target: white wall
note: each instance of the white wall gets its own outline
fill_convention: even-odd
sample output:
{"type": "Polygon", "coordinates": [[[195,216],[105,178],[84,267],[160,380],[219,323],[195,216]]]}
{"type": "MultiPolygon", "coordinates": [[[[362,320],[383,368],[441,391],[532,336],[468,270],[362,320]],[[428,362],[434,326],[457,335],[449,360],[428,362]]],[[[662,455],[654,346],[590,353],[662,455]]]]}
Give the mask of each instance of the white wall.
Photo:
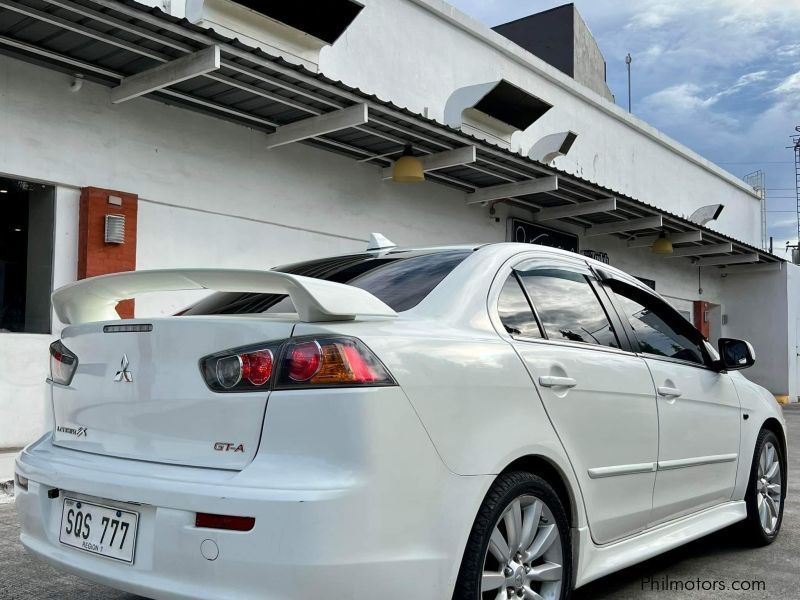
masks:
{"type": "Polygon", "coordinates": [[[742,182],[570,78],[440,0],[362,0],[366,7],[334,46],[322,48],[319,70],[328,76],[354,86],[441,121],[446,100],[458,88],[504,78],[555,106],[516,140],[525,150],[543,135],[568,130],[580,134],[568,156],[556,160],[556,166],[653,205],[687,217],[699,206],[716,203],[727,205],[720,219],[710,227],[759,247],[760,243],[760,202],[742,182]]]}
{"type": "MultiPolygon", "coordinates": [[[[745,372],[747,378],[768,388],[774,395],[790,394],[789,385],[794,385],[793,397],[797,395],[795,377],[790,378],[789,336],[787,329],[787,317],[791,311],[797,314],[797,308],[790,309],[787,294],[787,270],[797,271],[796,267],[785,265],[781,271],[747,272],[731,274],[724,278],[723,289],[725,300],[722,310],[728,321],[723,327],[723,336],[749,340],[755,348],[756,364],[745,372]]],[[[790,365],[796,365],[796,358],[790,365]]],[[[800,288],[794,292],[800,293],[800,288]]]]}

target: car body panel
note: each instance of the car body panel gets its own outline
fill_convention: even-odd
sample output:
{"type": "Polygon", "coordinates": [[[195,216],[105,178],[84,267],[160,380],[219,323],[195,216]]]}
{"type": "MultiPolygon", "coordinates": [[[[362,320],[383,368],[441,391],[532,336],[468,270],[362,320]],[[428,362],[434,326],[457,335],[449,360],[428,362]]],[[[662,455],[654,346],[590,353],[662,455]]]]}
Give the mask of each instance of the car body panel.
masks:
{"type": "MultiPolygon", "coordinates": [[[[540,341],[524,345],[506,334],[496,312],[498,292],[515,261],[532,256],[577,260],[573,253],[522,244],[494,244],[477,248],[416,306],[391,318],[357,316],[354,320],[299,323],[296,315],[177,317],[164,322],[198,319],[220,323],[220,330],[198,328],[189,349],[172,345],[174,361],[194,361],[182,382],[191,398],[209,398],[196,361],[207,354],[284,335],[290,322],[292,336],[332,334],[359,338],[389,370],[398,385],[385,387],[281,390],[257,400],[253,414],[245,404],[250,394],[216,394],[217,406],[199,404],[204,421],[227,433],[232,407],[241,407],[249,425],[236,428],[258,438],[257,450],[235,463],[191,456],[177,445],[161,447],[163,456],[119,452],[120,446],[92,449],[49,434],[19,454],[16,472],[30,481],[28,490],[17,488],[23,543],[33,553],[58,566],[118,588],[154,598],[259,598],[291,600],[312,597],[362,598],[377,594],[384,598],[435,600],[451,597],[473,521],[496,475],[530,456],[548,462],[566,490],[574,543],[574,584],[580,585],[745,518],[744,495],[756,434],[767,419],[784,428],[779,408],[768,392],[736,373],[716,374],[730,383],[723,392],[730,411],[742,405],[735,487],[728,498],[700,511],[691,507],[696,498],[678,498],[692,514],[649,526],[641,522],[647,503],[631,511],[620,497],[580,482],[585,470],[663,460],[650,457],[659,434],[652,423],[656,386],[641,356],[629,350],[587,350],[598,364],[586,388],[549,396],[535,386],[539,375],[577,367],[581,357],[567,356],[571,345],[540,341]],[[75,497],[141,511],[141,539],[132,568],[57,543],[59,500],[47,497],[52,488],[75,497]],[[246,533],[195,528],[195,512],[256,517],[256,528],[246,533]],[[620,396],[614,393],[613,380],[623,385],[634,362],[637,393],[623,396],[625,415],[612,414],[620,396]],[[217,560],[204,559],[199,547],[209,539],[221,550],[217,560]],[[592,510],[598,503],[617,501],[620,505],[603,513],[592,510]],[[596,411],[581,411],[577,404],[587,405],[597,399],[596,411]],[[648,376],[653,396],[646,397],[648,376]]],[[[211,430],[180,430],[180,416],[157,413],[170,431],[178,431],[194,443],[206,442],[211,430]]],[[[105,410],[115,389],[110,382],[86,396],[85,412],[105,410]]],[[[686,395],[696,406],[690,417],[714,418],[701,381],[686,395]]],[[[95,375],[113,379],[114,360],[103,358],[123,348],[101,346],[89,364],[102,362],[95,375]]],[[[711,436],[708,447],[692,447],[692,455],[729,447],[730,436],[711,436]]],[[[137,361],[153,359],[152,348],[144,343],[130,351],[137,361]]],[[[158,438],[156,423],[143,428],[151,449],[158,438]]],[[[59,407],[60,418],[78,419],[82,412],[59,407]]],[[[659,473],[630,473],[651,483],[659,473]]],[[[615,269],[581,258],[591,269],[615,269]]],[[[100,443],[120,444],[115,431],[100,443]]],[[[148,396],[155,398],[171,389],[164,385],[148,396]]],[[[686,466],[687,475],[704,467],[686,466]]],[[[683,422],[666,423],[676,431],[683,422]]],[[[688,485],[675,486],[691,495],[688,485]]]]}

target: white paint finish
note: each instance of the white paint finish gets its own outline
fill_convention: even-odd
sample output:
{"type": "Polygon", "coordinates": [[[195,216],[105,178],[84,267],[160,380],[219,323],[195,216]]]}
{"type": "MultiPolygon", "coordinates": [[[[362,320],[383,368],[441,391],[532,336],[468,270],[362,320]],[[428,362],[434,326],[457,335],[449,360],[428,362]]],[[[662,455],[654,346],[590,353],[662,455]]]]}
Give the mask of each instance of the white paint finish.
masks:
{"type": "Polygon", "coordinates": [[[345,129],[365,124],[368,120],[368,110],[366,104],[358,104],[353,106],[319,115],[278,127],[275,132],[266,136],[266,147],[270,149],[345,129]]]}
{"type": "Polygon", "coordinates": [[[657,228],[662,226],[662,216],[646,217],[590,226],[585,228],[585,235],[588,237],[593,236],[606,235],[616,233],[631,233],[639,230],[657,228]]]}
{"type": "Polygon", "coordinates": [[[747,514],[745,501],[737,501],[723,504],[652,529],[635,537],[602,547],[595,546],[590,542],[588,528],[578,531],[580,553],[576,578],[576,587],[584,585],[601,577],[646,560],[745,519],[747,514]]]}
{"type": "Polygon", "coordinates": [[[741,413],[739,399],[729,374],[667,360],[645,358],[656,386],[674,388],[679,395],[658,395],[658,469],[653,495],[653,511],[650,524],[661,523],[731,499],[736,477],[736,457],[739,451],[741,413]],[[711,460],[726,456],[726,460],[711,460]]]}
{"type": "MultiPolygon", "coordinates": [[[[670,233],[668,237],[674,244],[696,242],[701,242],[703,238],[702,231],[690,231],[692,232],[678,233],[670,233]]],[[[657,235],[653,235],[649,236],[638,236],[627,242],[627,246],[631,248],[650,247],[658,237],[657,235]]]]}
{"type": "Polygon", "coordinates": [[[787,298],[800,298],[800,282],[796,275],[800,268],[786,264],[784,269],[777,271],[756,271],[741,273],[730,272],[722,281],[722,311],[727,317],[727,324],[722,326],[722,336],[748,340],[755,348],[756,362],[746,373],[747,378],[767,388],[775,395],[789,394],[795,396],[799,393],[796,380],[794,389],[788,387],[793,379],[791,372],[798,361],[794,347],[790,343],[791,329],[788,325],[792,316],[798,316],[796,302],[789,302],[787,298]]]}
{"type": "Polygon", "coordinates": [[[211,46],[199,51],[124,78],[119,85],[110,90],[111,103],[118,104],[205,74],[219,69],[221,56],[219,46],[211,46]]]}
{"type": "Polygon", "coordinates": [[[755,263],[759,261],[759,254],[755,253],[749,253],[739,254],[723,257],[704,257],[697,259],[695,264],[698,266],[716,266],[733,265],[747,263],[755,263]]]}
{"type": "Polygon", "coordinates": [[[537,222],[599,213],[616,210],[616,198],[609,198],[601,200],[585,202],[578,204],[546,208],[541,209],[532,216],[533,220],[537,222]]]}
{"type": "Polygon", "coordinates": [[[198,290],[229,292],[248,292],[289,295],[301,321],[328,321],[351,320],[357,316],[371,316],[394,317],[397,313],[367,291],[352,286],[319,279],[264,270],[202,269],[159,269],[110,274],[86,279],[56,290],[52,295],[53,308],[64,323],[77,324],[118,319],[115,308],[120,300],[131,299],[148,292],[198,290]]]}
{"type": "Polygon", "coordinates": [[[733,244],[729,242],[728,243],[716,244],[711,244],[674,248],[671,254],[664,255],[665,258],[684,257],[699,256],[711,254],[728,253],[733,251],[733,244]]]}
{"type": "Polygon", "coordinates": [[[49,417],[50,409],[45,380],[49,375],[48,348],[54,337],[49,335],[0,333],[0,416],[0,448],[21,447],[37,437],[51,424],[49,417]]]}
{"type": "Polygon", "coordinates": [[[457,89],[505,79],[555,106],[523,133],[512,136],[512,147],[527,149],[543,136],[571,129],[579,135],[568,156],[556,159],[557,167],[672,212],[687,216],[706,203],[724,203],[727,209],[713,227],[736,238],[758,245],[760,241],[760,202],[754,193],[741,181],[573,80],[440,0],[364,0],[366,7],[336,44],[321,51],[319,68],[328,76],[369,91],[421,114],[427,110],[430,117],[446,123],[445,107],[451,94],[457,89]],[[393,53],[403,47],[404,61],[396,60],[393,53]],[[376,31],[382,42],[375,44],[376,31]]]}
{"type": "MultiPolygon", "coordinates": [[[[421,303],[398,318],[297,324],[293,335],[334,334],[360,337],[394,375],[400,387],[272,391],[261,431],[239,422],[234,429],[249,437],[260,433],[259,451],[234,474],[218,469],[201,469],[62,450],[47,436],[24,452],[16,466],[32,484],[18,496],[25,545],[34,555],[133,593],[180,598],[218,596],[221,589],[236,589],[239,597],[263,597],[264,576],[277,582],[270,591],[282,598],[304,598],[353,588],[354,574],[372,590],[379,583],[385,596],[436,599],[451,596],[466,539],[493,477],[518,458],[534,455],[549,461],[564,478],[575,528],[579,530],[578,584],[646,558],[742,518],[741,494],[721,501],[712,509],[600,548],[587,535],[596,507],[607,507],[602,494],[577,479],[573,467],[591,468],[650,463],[649,472],[590,480],[614,483],[623,491],[631,478],[648,477],[651,493],[655,447],[650,460],[614,459],[601,466],[590,462],[613,452],[625,457],[633,447],[669,437],[672,444],[685,443],[682,430],[667,426],[662,433],[630,421],[642,405],[619,391],[649,387],[652,406],[655,392],[649,373],[631,378],[630,366],[610,364],[618,359],[643,362],[635,355],[615,350],[590,350],[605,357],[580,360],[581,350],[570,344],[538,343],[537,360],[568,365],[578,384],[569,391],[552,389],[553,398],[540,399],[530,376],[493,313],[499,287],[514,261],[536,255],[539,259],[577,262],[573,253],[518,244],[495,244],[475,250],[421,303]],[[122,570],[63,549],[50,533],[57,526],[58,505],[44,499],[45,489],[56,483],[77,493],[113,502],[130,501],[144,505],[142,526],[151,528],[134,567],[122,570]],[[196,572],[181,551],[154,562],[155,549],[197,547],[208,534],[185,526],[199,507],[211,513],[254,515],[258,531],[220,549],[225,559],[210,581],[206,572],[196,572]],[[605,411],[573,406],[571,419],[554,419],[564,446],[546,414],[569,409],[577,391],[585,394],[591,384],[607,399],[605,411]],[[366,520],[377,525],[354,539],[352,529],[366,520]],[[287,563],[297,569],[297,577],[286,578],[287,563]],[[572,434],[583,438],[576,449],[567,438],[572,434]],[[310,540],[316,552],[310,564],[307,549],[310,540]],[[592,365],[606,362],[608,368],[592,372],[592,365]],[[300,576],[314,564],[314,577],[300,576]],[[632,400],[621,411],[620,398],[632,400]]],[[[100,430],[100,439],[58,440],[74,448],[120,455],[120,448],[137,451],[134,457],[220,465],[201,453],[216,431],[237,423],[230,415],[221,421],[215,412],[234,406],[231,398],[206,403],[189,370],[176,368],[214,345],[243,343],[294,323],[259,317],[210,316],[163,319],[154,324],[169,330],[152,346],[129,334],[100,334],[96,324],[67,329],[67,346],[94,328],[83,340],[88,362],[72,387],[81,389],[69,418],[94,418],[89,431],[100,430]],[[103,356],[126,345],[140,365],[138,381],[145,383],[140,406],[113,384],[87,380],[111,374],[103,356]],[[107,406],[122,399],[131,415],[123,420],[107,406]],[[201,416],[190,430],[177,427],[199,410],[201,416]],[[196,445],[189,455],[179,456],[178,447],[196,445]],[[202,333],[200,324],[214,328],[213,336],[202,333]]],[[[744,402],[755,424],[780,413],[769,395],[735,373],[729,376],[748,393],[744,402]]],[[[706,439],[716,442],[734,431],[714,413],[719,431],[706,439]]],[[[729,452],[705,451],[702,457],[752,453],[753,438],[748,435],[750,447],[729,452]]],[[[671,473],[735,464],[729,461],[665,471],[671,473]]],[[[681,486],[684,501],[698,500],[696,487],[681,486]]],[[[692,386],[684,386],[684,396],[693,399],[692,386]]],[[[629,511],[630,500],[616,502],[629,511]]],[[[691,382],[706,389],[699,376],[691,382]]],[[[697,421],[696,411],[683,418],[697,421]]]]}
{"type": "Polygon", "coordinates": [[[558,176],[548,176],[524,181],[481,188],[473,192],[466,194],[467,204],[485,203],[493,200],[497,200],[558,190],[558,176]]]}

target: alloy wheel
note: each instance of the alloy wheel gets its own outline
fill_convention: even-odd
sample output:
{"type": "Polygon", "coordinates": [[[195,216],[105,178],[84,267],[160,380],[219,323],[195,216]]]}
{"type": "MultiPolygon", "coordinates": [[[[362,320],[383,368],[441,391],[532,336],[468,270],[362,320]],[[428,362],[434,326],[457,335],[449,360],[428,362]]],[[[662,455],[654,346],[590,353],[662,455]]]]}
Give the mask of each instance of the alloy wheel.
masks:
{"type": "Polygon", "coordinates": [[[481,582],[481,600],[554,600],[560,598],[563,578],[563,554],[560,533],[551,509],[542,500],[531,495],[522,495],[511,502],[493,528],[485,557],[481,582]]]}
{"type": "Polygon", "coordinates": [[[758,476],[756,482],[756,496],[758,512],[762,528],[766,534],[770,535],[776,530],[779,520],[782,498],[782,477],[780,460],[778,451],[771,441],[767,441],[764,445],[759,458],[758,469],[758,476]]]}

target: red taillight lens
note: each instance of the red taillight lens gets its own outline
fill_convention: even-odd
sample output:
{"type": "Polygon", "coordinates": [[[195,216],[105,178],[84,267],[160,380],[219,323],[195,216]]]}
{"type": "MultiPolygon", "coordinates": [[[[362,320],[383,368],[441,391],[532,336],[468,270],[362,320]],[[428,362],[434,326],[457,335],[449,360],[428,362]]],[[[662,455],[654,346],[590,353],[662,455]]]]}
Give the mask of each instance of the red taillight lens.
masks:
{"type": "Polygon", "coordinates": [[[317,341],[310,341],[301,343],[291,346],[289,350],[288,367],[288,376],[292,381],[301,382],[309,380],[319,371],[322,361],[322,352],[321,347],[317,341]]]}
{"type": "Polygon", "coordinates": [[[205,359],[205,369],[208,373],[210,363],[214,363],[213,368],[214,377],[208,383],[213,387],[220,387],[224,390],[262,388],[270,380],[273,369],[273,352],[269,349],[261,349],[205,359]]]}
{"type": "Polygon", "coordinates": [[[386,369],[369,349],[359,340],[351,338],[318,338],[314,340],[290,341],[284,355],[284,371],[288,376],[281,374],[276,386],[283,388],[292,388],[301,385],[305,387],[325,387],[371,385],[393,385],[394,381],[386,369]]]}
{"type": "Polygon", "coordinates": [[[77,356],[67,349],[61,341],[57,340],[50,345],[50,372],[51,380],[56,383],[62,385],[69,385],[71,382],[77,368],[78,362],[77,356]]]}
{"type": "Polygon", "coordinates": [[[197,513],[196,516],[195,526],[199,528],[207,528],[228,530],[235,531],[249,531],[253,529],[255,524],[255,518],[212,514],[204,513],[197,513]]]}
{"type": "Polygon", "coordinates": [[[396,385],[395,381],[377,357],[358,339],[347,337],[305,337],[267,343],[258,346],[238,348],[205,357],[199,363],[208,387],[217,392],[240,392],[321,387],[372,386],[396,385]]]}

